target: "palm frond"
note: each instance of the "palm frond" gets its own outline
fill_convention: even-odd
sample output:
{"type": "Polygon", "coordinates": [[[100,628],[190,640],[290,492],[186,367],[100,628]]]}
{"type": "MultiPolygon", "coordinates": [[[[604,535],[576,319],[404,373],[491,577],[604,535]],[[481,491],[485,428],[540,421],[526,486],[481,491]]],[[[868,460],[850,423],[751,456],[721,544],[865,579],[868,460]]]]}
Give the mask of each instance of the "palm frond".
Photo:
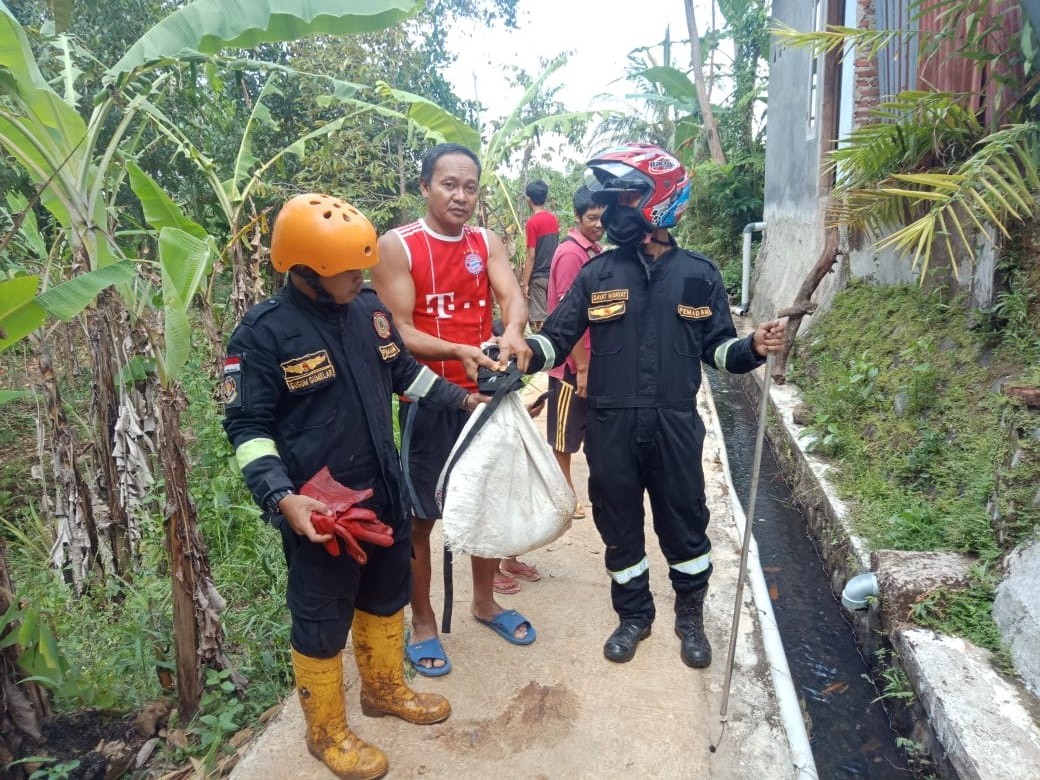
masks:
{"type": "Polygon", "coordinates": [[[798,30],[781,22],[774,22],[769,31],[781,42],[796,48],[809,48],[816,55],[826,54],[843,49],[847,45],[855,46],[866,58],[875,58],[878,52],[894,41],[909,34],[904,30],[876,30],[830,25],[823,31],[806,32],[798,30]]]}
{"type": "Polygon", "coordinates": [[[872,190],[849,193],[845,218],[861,218],[860,227],[878,232],[899,221],[886,221],[895,212],[902,211],[919,214],[916,218],[877,241],[876,248],[892,248],[913,256],[914,267],[926,268],[937,238],[942,238],[954,258],[949,237],[954,236],[974,260],[974,250],[966,228],[970,225],[979,236],[986,236],[988,226],[1009,237],[1009,221],[1020,222],[1040,216],[1040,176],[1036,173],[1040,159],[1040,123],[1026,123],[1008,127],[985,138],[973,154],[951,173],[894,174],[872,190]],[[881,211],[870,212],[885,200],[896,201],[881,211]],[[877,214],[886,216],[885,221],[878,221],[877,214]]]}

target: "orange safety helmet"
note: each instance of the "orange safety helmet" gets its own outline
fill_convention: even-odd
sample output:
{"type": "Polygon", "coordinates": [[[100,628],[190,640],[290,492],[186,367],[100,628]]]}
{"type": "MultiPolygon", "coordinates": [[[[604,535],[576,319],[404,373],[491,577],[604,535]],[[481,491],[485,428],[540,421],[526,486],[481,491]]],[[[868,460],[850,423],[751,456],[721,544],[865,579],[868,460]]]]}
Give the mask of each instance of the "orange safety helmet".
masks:
{"type": "Polygon", "coordinates": [[[298,265],[309,268],[322,277],[330,277],[349,270],[368,269],[379,262],[376,230],[368,218],[346,201],[325,194],[309,193],[294,197],[285,203],[276,218],[272,233],[271,248],[271,259],[276,270],[283,273],[298,265]]]}

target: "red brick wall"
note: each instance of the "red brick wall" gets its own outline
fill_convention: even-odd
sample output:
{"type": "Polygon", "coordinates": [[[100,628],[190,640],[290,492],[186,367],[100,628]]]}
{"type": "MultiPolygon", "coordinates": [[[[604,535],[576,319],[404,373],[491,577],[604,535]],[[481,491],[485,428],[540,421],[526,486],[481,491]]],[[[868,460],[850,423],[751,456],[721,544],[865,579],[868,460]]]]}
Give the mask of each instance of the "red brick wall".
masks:
{"type": "MultiPolygon", "coordinates": [[[[867,59],[857,48],[855,63],[853,123],[857,127],[871,122],[870,111],[879,104],[877,64],[874,58],[867,59]]],[[[874,0],[857,0],[858,10],[858,27],[862,29],[875,29],[874,0]]]]}

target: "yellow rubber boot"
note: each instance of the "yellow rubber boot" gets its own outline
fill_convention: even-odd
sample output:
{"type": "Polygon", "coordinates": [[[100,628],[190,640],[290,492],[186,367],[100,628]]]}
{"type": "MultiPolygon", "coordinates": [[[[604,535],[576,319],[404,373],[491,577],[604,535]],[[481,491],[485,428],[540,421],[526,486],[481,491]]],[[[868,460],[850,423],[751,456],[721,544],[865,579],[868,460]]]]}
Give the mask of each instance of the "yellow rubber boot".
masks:
{"type": "Polygon", "coordinates": [[[438,694],[416,692],[406,684],[403,671],[404,651],[404,609],[391,616],[381,617],[356,609],[351,631],[356,661],[361,679],[361,707],[364,714],[371,717],[381,717],[389,713],[411,723],[425,725],[441,722],[449,717],[451,709],[448,699],[438,694]]]}
{"type": "Polygon", "coordinates": [[[320,760],[338,777],[347,780],[372,780],[383,777],[388,770],[388,762],[383,752],[354,735],[347,726],[343,690],[342,652],[329,660],[312,658],[291,650],[299,697],[307,726],[306,742],[310,753],[320,760]]]}

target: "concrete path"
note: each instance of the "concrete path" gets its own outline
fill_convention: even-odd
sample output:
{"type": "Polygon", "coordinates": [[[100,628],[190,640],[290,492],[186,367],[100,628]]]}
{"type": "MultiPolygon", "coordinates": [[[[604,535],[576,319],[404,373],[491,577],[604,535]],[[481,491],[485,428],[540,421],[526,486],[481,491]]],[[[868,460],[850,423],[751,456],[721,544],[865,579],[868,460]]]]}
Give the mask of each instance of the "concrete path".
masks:
{"type": "MultiPolygon", "coordinates": [[[[370,719],[359,713],[357,673],[348,647],[346,665],[348,722],[360,737],[381,747],[390,758],[390,778],[621,778],[625,777],[746,779],[816,777],[785,659],[769,655],[772,612],[768,601],[753,603],[754,587],[746,586],[725,725],[720,714],[740,552],[743,515],[731,508],[731,486],[707,384],[699,402],[709,432],[705,455],[715,570],[708,599],[706,625],[714,650],[714,664],[704,671],[684,667],[673,627],[673,597],[647,512],[648,551],[658,615],[652,636],[642,643],[633,662],[617,665],[602,658],[602,643],[617,624],[609,602],[609,581],[603,568],[603,546],[589,515],[554,544],[522,557],[542,571],[541,582],[523,583],[520,594],[498,597],[503,607],[519,609],[538,630],[538,641],[527,647],[512,646],[469,616],[470,579],[468,559],[456,560],[453,632],[441,638],[454,668],[445,678],[414,678],[416,689],[441,692],[450,698],[454,712],[447,722],[429,727],[412,726],[394,718],[370,719]]],[[[306,751],[302,715],[295,693],[246,751],[231,777],[235,780],[331,778],[332,774],[306,751]]],[[[574,458],[574,479],[585,506],[586,461],[580,453],[574,458]]],[[[439,565],[433,582],[440,583],[439,565]]]]}

